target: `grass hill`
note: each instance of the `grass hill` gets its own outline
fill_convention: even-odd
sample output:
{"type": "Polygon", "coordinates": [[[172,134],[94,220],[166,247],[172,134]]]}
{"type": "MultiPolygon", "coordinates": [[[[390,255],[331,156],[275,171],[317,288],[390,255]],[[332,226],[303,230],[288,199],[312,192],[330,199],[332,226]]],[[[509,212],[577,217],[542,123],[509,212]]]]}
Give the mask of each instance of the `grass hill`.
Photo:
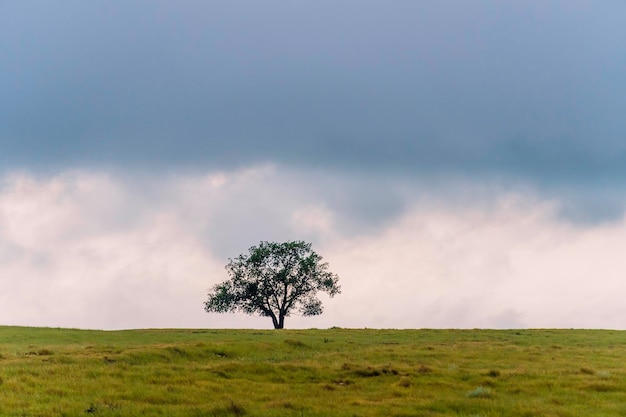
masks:
{"type": "Polygon", "coordinates": [[[7,416],[347,416],[626,416],[626,332],[597,330],[358,330],[350,329],[261,331],[257,330],[160,330],[96,331],[38,328],[0,327],[0,416],[7,416]]]}

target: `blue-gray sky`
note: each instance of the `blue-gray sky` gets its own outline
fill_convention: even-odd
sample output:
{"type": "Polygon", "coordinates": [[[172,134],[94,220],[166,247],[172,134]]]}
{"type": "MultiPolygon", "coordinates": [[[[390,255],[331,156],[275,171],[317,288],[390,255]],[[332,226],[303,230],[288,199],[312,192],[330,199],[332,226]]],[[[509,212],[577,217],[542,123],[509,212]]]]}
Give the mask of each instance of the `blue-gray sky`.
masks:
{"type": "Polygon", "coordinates": [[[626,5],[616,1],[536,1],[505,3],[495,1],[387,2],[360,1],[332,2],[207,2],[203,1],[65,2],[4,2],[1,8],[0,35],[2,50],[0,143],[4,151],[0,160],[5,167],[133,165],[163,168],[179,167],[240,166],[256,162],[278,162],[287,165],[359,170],[396,170],[411,174],[447,171],[531,177],[535,180],[626,177],[626,121],[621,112],[626,106],[626,58],[624,17],[626,5]]]}
{"type": "MultiPolygon", "coordinates": [[[[307,238],[328,251],[341,267],[349,288],[371,259],[341,258],[350,244],[377,259],[370,241],[388,242],[387,259],[367,270],[380,272],[369,278],[370,292],[352,292],[345,307],[318,324],[381,326],[599,326],[626,327],[626,321],[607,320],[602,317],[540,320],[541,307],[506,298],[474,316],[464,294],[450,295],[457,287],[486,297],[495,281],[545,283],[554,258],[534,253],[537,236],[528,236],[524,250],[516,249],[517,223],[550,235],[549,241],[574,257],[606,233],[605,242],[618,242],[626,208],[626,51],[625,3],[618,1],[352,1],[268,2],[246,1],[77,1],[0,3],[0,207],[0,245],[5,296],[24,306],[28,280],[62,294],[76,287],[73,313],[48,308],[15,317],[0,313],[0,322],[114,328],[140,326],[257,325],[252,322],[220,321],[201,312],[202,292],[225,276],[217,266],[259,240],[307,238]],[[409,312],[413,320],[349,315],[381,290],[374,283],[392,288],[407,285],[406,278],[385,277],[400,241],[432,255],[410,280],[416,291],[434,294],[422,310],[409,312]],[[197,315],[192,308],[172,320],[187,294],[159,316],[131,296],[153,273],[165,284],[151,299],[158,304],[185,285],[200,295],[197,315]],[[112,290],[90,295],[102,305],[97,313],[77,305],[89,287],[83,280],[93,280],[112,290]],[[485,256],[484,282],[459,285],[465,266],[485,256]],[[537,268],[511,266],[521,250],[537,268]],[[458,241],[436,231],[441,227],[459,232],[458,241]],[[101,267],[108,255],[117,257],[109,269],[101,267]],[[400,224],[407,228],[404,239],[394,234],[400,224]],[[580,246],[561,248],[571,237],[580,246]],[[194,277],[178,282],[182,270],[194,277]],[[485,243],[470,237],[485,232],[485,243]],[[158,263],[148,254],[161,253],[158,263]],[[452,258],[458,265],[443,267],[452,258]]],[[[613,263],[588,259],[588,272],[613,263]]],[[[612,294],[618,278],[604,284],[605,294],[612,294]]],[[[560,272],[551,286],[565,282],[569,272],[560,272]]],[[[498,291],[525,292],[509,283],[498,291]]],[[[610,302],[600,294],[595,302],[606,307],[610,302]]],[[[573,294],[569,306],[582,301],[573,294]]],[[[582,283],[578,294],[590,293],[582,283]]]]}

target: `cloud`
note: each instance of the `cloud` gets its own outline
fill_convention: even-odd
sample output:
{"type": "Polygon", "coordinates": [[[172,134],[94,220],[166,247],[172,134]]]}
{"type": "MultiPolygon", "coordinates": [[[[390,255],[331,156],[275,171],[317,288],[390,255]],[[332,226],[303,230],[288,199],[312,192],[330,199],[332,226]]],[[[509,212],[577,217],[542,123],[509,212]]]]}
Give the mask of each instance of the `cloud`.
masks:
{"type": "Polygon", "coordinates": [[[97,328],[147,326],[165,327],[185,324],[183,317],[193,316],[193,303],[199,309],[208,274],[216,273],[211,257],[181,225],[181,217],[164,207],[136,206],[134,197],[125,186],[107,175],[80,172],[61,175],[50,179],[38,179],[22,174],[6,179],[0,200],[1,224],[0,241],[12,249],[1,264],[3,306],[0,318],[4,323],[97,328]]]}
{"type": "Polygon", "coordinates": [[[625,264],[619,253],[620,242],[626,235],[626,220],[600,226],[583,226],[569,223],[558,217],[556,204],[521,195],[500,195],[492,208],[464,206],[414,207],[381,234],[357,240],[348,239],[329,251],[336,267],[344,277],[345,297],[354,310],[346,317],[346,311],[336,311],[353,327],[369,326],[370,319],[383,327],[595,327],[625,328],[624,309],[620,299],[625,287],[621,274],[625,264]]]}
{"type": "MultiPolygon", "coordinates": [[[[625,312],[620,298],[626,288],[620,273],[626,266],[619,248],[626,237],[626,219],[599,224],[572,223],[559,215],[561,202],[527,188],[505,189],[460,180],[443,184],[394,183],[396,199],[403,201],[401,209],[387,211],[380,221],[348,221],[358,215],[358,202],[369,179],[302,171],[269,165],[238,170],[139,178],[103,172],[68,171],[49,178],[25,172],[4,176],[0,190],[0,322],[10,324],[94,328],[179,327],[272,327],[268,320],[240,315],[208,315],[201,309],[208,288],[226,278],[223,267],[227,261],[261,240],[306,239],[330,264],[332,270],[340,275],[344,293],[325,303],[326,313],[316,318],[290,317],[288,327],[587,327],[626,328],[625,312]]],[[[381,182],[383,196],[390,192],[390,183],[381,182]]],[[[370,187],[370,200],[376,199],[377,186],[370,187]]]]}
{"type": "Polygon", "coordinates": [[[0,76],[0,88],[7,99],[0,102],[0,168],[61,171],[77,167],[88,170],[130,166],[154,169],[236,169],[269,162],[298,168],[408,174],[417,177],[434,174],[507,176],[542,182],[577,183],[583,178],[597,181],[625,177],[624,121],[620,109],[625,108],[623,38],[622,3],[599,8],[572,1],[506,3],[487,1],[479,4],[421,3],[353,1],[298,4],[214,3],[191,1],[179,4],[158,1],[111,4],[99,3],[51,5],[37,1],[40,14],[34,15],[29,4],[5,4],[0,15],[0,35],[7,66],[0,76]]]}

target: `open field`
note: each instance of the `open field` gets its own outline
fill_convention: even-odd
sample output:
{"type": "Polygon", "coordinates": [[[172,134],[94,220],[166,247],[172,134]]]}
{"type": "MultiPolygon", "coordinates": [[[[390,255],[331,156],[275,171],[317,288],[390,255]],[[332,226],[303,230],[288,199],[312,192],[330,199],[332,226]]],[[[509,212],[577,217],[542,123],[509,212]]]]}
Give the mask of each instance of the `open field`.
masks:
{"type": "Polygon", "coordinates": [[[433,416],[626,416],[626,332],[590,330],[353,330],[339,329],[317,330],[140,330],[111,332],[57,329],[0,327],[0,415],[9,416],[433,416]]]}

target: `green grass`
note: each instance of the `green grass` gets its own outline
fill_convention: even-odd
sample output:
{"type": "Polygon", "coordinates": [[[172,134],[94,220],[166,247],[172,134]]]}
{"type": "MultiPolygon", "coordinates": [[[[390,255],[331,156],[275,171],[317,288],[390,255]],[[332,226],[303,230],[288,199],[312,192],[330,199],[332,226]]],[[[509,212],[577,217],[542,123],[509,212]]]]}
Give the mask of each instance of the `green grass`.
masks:
{"type": "Polygon", "coordinates": [[[347,330],[141,330],[112,332],[37,328],[0,327],[0,416],[373,416],[626,416],[626,332],[591,330],[347,330]]]}

